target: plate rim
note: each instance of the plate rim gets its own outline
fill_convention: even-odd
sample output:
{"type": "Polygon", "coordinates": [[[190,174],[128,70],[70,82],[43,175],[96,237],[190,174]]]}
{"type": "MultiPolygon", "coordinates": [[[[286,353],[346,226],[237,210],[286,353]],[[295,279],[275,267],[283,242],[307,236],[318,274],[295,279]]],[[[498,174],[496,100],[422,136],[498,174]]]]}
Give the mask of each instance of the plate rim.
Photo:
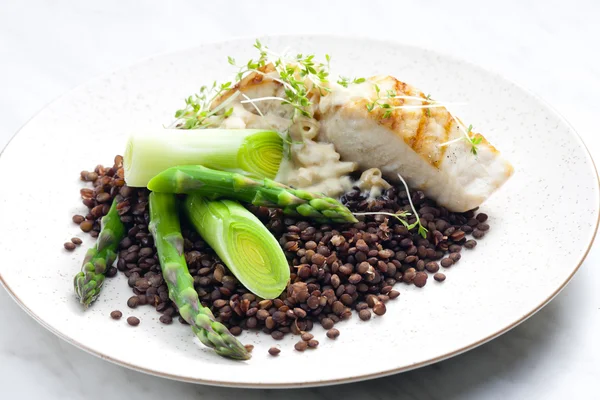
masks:
{"type": "MultiPolygon", "coordinates": [[[[586,249],[571,273],[552,294],[531,310],[507,326],[477,341],[450,352],[410,365],[377,372],[341,378],[297,383],[241,383],[223,380],[214,380],[198,378],[191,378],[159,371],[135,365],[126,361],[117,359],[95,350],[75,340],[51,326],[35,313],[16,295],[0,273],[0,286],[4,287],[12,300],[35,321],[62,340],[94,356],[120,366],[151,375],[182,382],[232,388],[272,389],[301,388],[336,385],[380,378],[412,370],[446,360],[476,348],[502,335],[516,327],[537,313],[558,295],[571,281],[589,254],[597,235],[600,224],[600,204],[596,208],[596,223],[586,249]]],[[[10,138],[0,153],[1,157],[17,135],[42,112],[60,99],[85,86],[158,57],[206,46],[259,39],[308,37],[326,39],[337,39],[371,41],[389,45],[406,47],[428,52],[459,63],[465,64],[496,77],[528,94],[551,111],[569,128],[570,132],[585,151],[586,156],[596,176],[596,193],[600,196],[600,175],[591,153],[581,136],[568,120],[552,105],[538,94],[493,69],[489,69],[469,60],[427,47],[408,43],[397,40],[384,40],[368,36],[331,34],[325,33],[299,33],[260,35],[240,35],[228,39],[203,41],[186,48],[158,52],[96,76],[72,87],[48,102],[31,116],[10,138]]]]}

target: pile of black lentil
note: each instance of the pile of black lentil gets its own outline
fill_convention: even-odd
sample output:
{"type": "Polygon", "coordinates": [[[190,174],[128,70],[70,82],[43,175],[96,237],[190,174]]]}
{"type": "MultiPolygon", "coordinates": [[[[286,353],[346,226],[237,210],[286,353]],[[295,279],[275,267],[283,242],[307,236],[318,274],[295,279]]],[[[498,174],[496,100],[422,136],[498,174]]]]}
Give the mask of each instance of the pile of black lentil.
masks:
{"type": "MultiPolygon", "coordinates": [[[[373,314],[380,316],[386,313],[386,303],[400,294],[395,285],[399,282],[424,288],[431,273],[436,281],[444,281],[446,277],[440,270],[450,268],[460,260],[462,248],[473,249],[488,230],[487,215],[473,211],[454,213],[438,205],[418,190],[411,191],[413,204],[418,211],[422,224],[429,230],[425,239],[414,228],[410,231],[391,214],[411,210],[407,194],[403,188],[392,187],[375,200],[369,199],[356,189],[342,196],[341,201],[354,212],[378,212],[382,214],[361,216],[362,221],[354,224],[324,224],[283,216],[280,210],[249,206],[250,210],[264,223],[279,241],[289,260],[292,281],[278,299],[268,300],[258,298],[241,285],[213,251],[192,228],[184,225],[182,231],[185,241],[185,257],[201,302],[212,310],[216,318],[227,326],[233,335],[238,335],[245,329],[259,329],[279,340],[289,333],[303,334],[318,323],[328,330],[327,336],[333,339],[340,335],[334,324],[352,317],[354,309],[362,321],[369,320],[373,314]]],[[[108,277],[124,273],[134,294],[126,304],[131,308],[150,304],[161,314],[160,321],[169,325],[178,315],[176,307],[168,297],[167,287],[163,280],[152,236],[149,232],[148,190],[125,186],[121,156],[117,156],[112,167],[97,166],[92,172],[81,171],[81,180],[93,183],[93,188],[80,189],[82,198],[89,211],[86,216],[76,215],[72,219],[85,232],[97,238],[100,228],[100,218],[108,212],[112,200],[116,197],[120,216],[127,229],[127,235],[121,242],[116,269],[109,270],[108,277]]],[[[299,351],[319,345],[308,333],[294,348],[299,351]]],[[[65,243],[66,250],[73,250],[78,243],[65,243]]],[[[408,224],[415,221],[415,216],[408,216],[408,224]]],[[[113,318],[123,315],[115,310],[113,318]]],[[[276,356],[278,348],[269,352],[276,356]]]]}

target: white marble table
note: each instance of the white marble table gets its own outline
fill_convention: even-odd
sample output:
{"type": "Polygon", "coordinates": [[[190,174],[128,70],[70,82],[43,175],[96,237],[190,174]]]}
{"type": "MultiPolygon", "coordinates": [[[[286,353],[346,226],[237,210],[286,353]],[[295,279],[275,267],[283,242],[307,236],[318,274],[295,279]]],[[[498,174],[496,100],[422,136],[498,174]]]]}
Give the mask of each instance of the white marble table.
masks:
{"type": "MultiPolygon", "coordinates": [[[[303,1],[284,6],[282,1],[268,1],[257,5],[250,1],[182,2],[105,0],[100,2],[3,0],[0,4],[0,149],[17,129],[48,102],[74,86],[104,72],[121,67],[148,55],[189,47],[199,42],[272,33],[316,32],[364,35],[416,44],[454,54],[499,72],[536,92],[557,108],[577,129],[586,142],[593,156],[600,161],[600,139],[597,120],[600,88],[600,56],[598,50],[600,4],[596,1],[534,1],[502,0],[482,9],[479,1],[449,1],[439,0],[398,2],[390,1],[303,1]]],[[[597,380],[600,376],[600,294],[596,287],[600,279],[600,245],[596,244],[574,280],[550,305],[526,322],[500,338],[454,359],[415,371],[377,380],[329,388],[282,391],[239,390],[190,385],[147,376],[105,362],[65,343],[34,322],[0,288],[0,399],[42,398],[49,400],[90,399],[199,399],[320,398],[401,399],[598,399],[597,380]]]]}

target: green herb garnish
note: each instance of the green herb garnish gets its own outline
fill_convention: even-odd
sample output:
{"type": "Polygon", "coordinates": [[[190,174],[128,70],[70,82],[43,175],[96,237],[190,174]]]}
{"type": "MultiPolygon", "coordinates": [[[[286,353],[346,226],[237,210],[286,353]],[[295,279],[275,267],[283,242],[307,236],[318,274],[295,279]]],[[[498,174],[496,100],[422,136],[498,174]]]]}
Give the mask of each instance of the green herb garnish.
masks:
{"type": "Polygon", "coordinates": [[[224,108],[218,107],[212,110],[209,108],[213,101],[226,91],[231,89],[232,83],[228,82],[218,85],[215,80],[210,88],[207,86],[202,86],[198,93],[185,99],[186,107],[176,111],[175,118],[182,121],[181,129],[194,129],[205,128],[213,125],[217,125],[224,119],[231,115],[233,109],[227,109],[224,114],[216,118],[211,118],[218,112],[224,108]]]}
{"type": "Polygon", "coordinates": [[[341,76],[340,76],[337,82],[340,85],[346,88],[351,84],[358,84],[363,83],[367,80],[364,78],[352,78],[341,76]]]}
{"type": "Polygon", "coordinates": [[[471,124],[466,130],[461,122],[451,114],[455,120],[459,128],[463,133],[464,135],[455,139],[449,141],[441,144],[440,146],[445,146],[464,140],[468,143],[471,148],[470,150],[473,155],[478,155],[478,146],[482,141],[482,136],[471,136],[472,128],[471,124]]]}
{"type": "Polygon", "coordinates": [[[430,109],[444,107],[449,104],[435,101],[431,99],[429,95],[425,97],[415,96],[399,95],[393,90],[387,90],[385,94],[382,97],[382,92],[380,88],[377,84],[374,84],[375,93],[376,95],[375,99],[366,99],[369,100],[366,104],[366,109],[370,112],[377,109],[383,110],[384,112],[381,118],[384,119],[389,118],[392,114],[393,110],[398,109],[424,109],[427,116],[431,117],[430,109]],[[391,105],[389,101],[391,99],[418,100],[423,102],[423,104],[412,104],[396,106],[391,105]]]}
{"type": "Polygon", "coordinates": [[[417,220],[413,224],[403,223],[410,231],[418,225],[418,234],[424,238],[427,238],[428,231],[421,223],[419,215],[413,204],[409,189],[407,184],[403,177],[399,174],[397,174],[398,178],[400,179],[404,186],[406,191],[410,206],[417,220]]]}

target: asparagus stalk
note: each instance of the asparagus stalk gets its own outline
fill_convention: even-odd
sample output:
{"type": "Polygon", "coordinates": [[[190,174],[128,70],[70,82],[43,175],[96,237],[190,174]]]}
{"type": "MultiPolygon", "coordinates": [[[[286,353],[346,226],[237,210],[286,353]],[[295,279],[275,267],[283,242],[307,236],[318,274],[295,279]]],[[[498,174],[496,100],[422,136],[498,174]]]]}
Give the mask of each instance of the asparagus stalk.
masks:
{"type": "Polygon", "coordinates": [[[174,195],[161,193],[151,193],[149,198],[150,210],[150,220],[149,229],[154,238],[163,275],[167,284],[170,298],[177,306],[180,314],[184,320],[190,324],[194,332],[203,344],[214,349],[219,355],[229,358],[243,360],[249,359],[250,355],[243,345],[232,335],[224,325],[216,321],[210,309],[203,307],[194,288],[193,279],[188,270],[183,251],[184,240],[181,233],[176,199],[174,195]]]}
{"type": "Polygon", "coordinates": [[[221,129],[193,130],[162,129],[130,136],[124,156],[125,181],[129,187],[145,187],[151,178],[167,168],[179,165],[192,165],[201,164],[212,168],[240,173],[257,178],[274,178],[279,170],[284,151],[283,140],[277,132],[257,129],[239,129],[235,130],[221,129]]]}
{"type": "Polygon", "coordinates": [[[117,256],[117,249],[118,245],[125,233],[125,227],[121,221],[116,207],[118,202],[114,200],[107,215],[102,218],[101,223],[101,231],[95,246],[89,249],[84,259],[81,272],[77,273],[74,279],[74,286],[76,294],[79,299],[81,304],[86,308],[98,297],[102,288],[105,278],[105,274],[114,262],[117,256]]]}
{"type": "Polygon", "coordinates": [[[162,172],[150,180],[147,188],[157,192],[200,195],[210,199],[227,198],[234,199],[260,206],[282,208],[284,213],[289,215],[306,217],[320,221],[347,222],[358,222],[351,212],[337,200],[320,194],[292,188],[267,178],[260,180],[254,179],[235,173],[214,170],[200,165],[193,166],[179,166],[170,168],[162,172]]]}
{"type": "Polygon", "coordinates": [[[250,291],[260,297],[267,299],[277,298],[285,289],[290,278],[290,271],[286,257],[278,242],[260,220],[249,211],[237,202],[229,200],[209,200],[199,195],[188,195],[185,201],[185,210],[190,220],[196,229],[241,283],[250,291]]]}

